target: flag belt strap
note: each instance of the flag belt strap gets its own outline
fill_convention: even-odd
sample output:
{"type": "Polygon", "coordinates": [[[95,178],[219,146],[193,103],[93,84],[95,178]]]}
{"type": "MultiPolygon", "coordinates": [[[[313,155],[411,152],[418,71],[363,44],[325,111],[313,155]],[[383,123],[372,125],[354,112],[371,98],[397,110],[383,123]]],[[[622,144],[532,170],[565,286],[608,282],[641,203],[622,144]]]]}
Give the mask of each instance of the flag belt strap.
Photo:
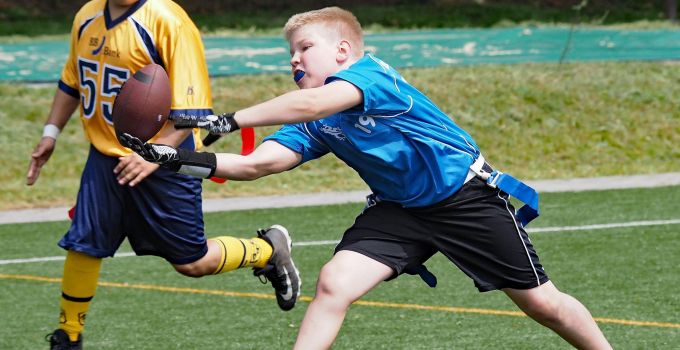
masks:
{"type": "Polygon", "coordinates": [[[514,197],[526,204],[514,213],[524,227],[534,219],[540,215],[538,194],[536,190],[508,174],[498,171],[489,172],[483,169],[485,162],[484,157],[480,154],[470,167],[470,170],[479,178],[485,181],[488,186],[492,188],[497,188],[514,197]]]}

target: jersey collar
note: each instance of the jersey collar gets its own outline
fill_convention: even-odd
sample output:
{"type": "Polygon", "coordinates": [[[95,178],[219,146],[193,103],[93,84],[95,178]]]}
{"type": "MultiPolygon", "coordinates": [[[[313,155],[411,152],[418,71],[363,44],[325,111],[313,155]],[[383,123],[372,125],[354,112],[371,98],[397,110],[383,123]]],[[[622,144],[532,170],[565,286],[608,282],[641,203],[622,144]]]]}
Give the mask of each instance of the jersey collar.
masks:
{"type": "Polygon", "coordinates": [[[105,6],[104,13],[106,29],[109,30],[115,26],[119,23],[125,20],[135,12],[142,6],[145,4],[147,0],[140,0],[132,6],[124,13],[121,16],[114,20],[111,19],[111,15],[109,11],[108,0],[107,0],[105,6]]]}

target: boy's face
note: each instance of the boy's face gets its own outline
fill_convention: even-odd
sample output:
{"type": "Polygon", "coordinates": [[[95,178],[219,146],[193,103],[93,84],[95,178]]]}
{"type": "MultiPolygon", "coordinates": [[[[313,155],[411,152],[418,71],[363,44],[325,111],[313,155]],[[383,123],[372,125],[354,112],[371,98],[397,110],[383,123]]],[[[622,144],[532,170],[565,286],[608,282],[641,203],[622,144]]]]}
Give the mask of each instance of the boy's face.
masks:
{"type": "Polygon", "coordinates": [[[313,88],[323,86],[326,78],[338,72],[342,67],[346,55],[341,52],[340,48],[340,41],[337,35],[328,29],[322,24],[312,24],[300,28],[294,31],[290,38],[289,44],[290,48],[292,72],[294,75],[304,71],[304,76],[296,83],[300,89],[313,88]]]}

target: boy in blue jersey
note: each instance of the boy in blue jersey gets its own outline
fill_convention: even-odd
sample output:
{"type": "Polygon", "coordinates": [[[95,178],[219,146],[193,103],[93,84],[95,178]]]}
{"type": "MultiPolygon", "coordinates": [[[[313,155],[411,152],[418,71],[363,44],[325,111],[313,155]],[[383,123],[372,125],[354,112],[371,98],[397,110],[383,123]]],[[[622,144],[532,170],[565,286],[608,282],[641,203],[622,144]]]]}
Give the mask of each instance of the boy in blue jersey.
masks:
{"type": "MultiPolygon", "coordinates": [[[[207,240],[204,233],[201,196],[201,179],[176,173],[144,160],[118,143],[111,117],[111,107],[121,85],[135,72],[153,62],[163,66],[169,75],[172,93],[172,114],[212,115],[212,102],[203,46],[198,30],[181,7],[169,0],[93,0],[84,5],[75,16],[71,37],[71,48],[42,137],[32,154],[27,176],[27,185],[33,185],[54,150],[59,133],[75,110],[79,108],[85,133],[91,143],[90,152],[83,173],[72,225],[58,244],[67,251],[62,284],[60,326],[49,338],[52,349],[81,349],[85,316],[96,290],[102,258],[112,256],[126,237],[137,255],[155,255],[166,259],[181,274],[194,277],[221,273],[245,267],[254,267],[257,275],[263,275],[271,281],[280,307],[285,310],[292,309],[299,295],[300,280],[290,255],[290,238],[285,228],[275,225],[251,239],[222,236],[207,240]]],[[[156,141],[191,150],[201,148],[199,130],[176,130],[169,124],[154,137],[156,141]]]]}
{"type": "Polygon", "coordinates": [[[325,349],[331,346],[339,331],[349,305],[380,283],[404,273],[419,272],[431,285],[435,282],[421,265],[437,252],[442,253],[472,279],[480,292],[501,289],[529,316],[553,330],[575,347],[586,349],[607,349],[611,348],[587,309],[575,299],[559,291],[549,280],[527,235],[505,193],[480,178],[492,171],[471,136],[457,125],[424,95],[408,83],[390,66],[371,54],[364,54],[361,26],[352,14],[335,6],[295,15],[286,24],[284,32],[290,46],[292,73],[300,89],[248,108],[220,116],[175,118],[175,127],[202,127],[213,133],[229,133],[241,127],[286,124],[262,143],[251,155],[196,153],[156,144],[146,144],[126,134],[120,141],[147,159],[182,173],[209,175],[213,173],[230,179],[249,180],[288,170],[331,152],[357,171],[372,191],[367,206],[346,231],[332,258],[321,270],[315,296],[303,318],[295,349],[325,349]]]}

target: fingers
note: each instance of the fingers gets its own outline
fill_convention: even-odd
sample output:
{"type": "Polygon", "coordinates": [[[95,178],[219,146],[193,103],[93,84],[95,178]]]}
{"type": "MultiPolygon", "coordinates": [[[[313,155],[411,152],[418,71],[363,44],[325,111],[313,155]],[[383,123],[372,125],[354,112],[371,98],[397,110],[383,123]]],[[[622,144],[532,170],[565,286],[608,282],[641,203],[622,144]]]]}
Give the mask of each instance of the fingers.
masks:
{"type": "Polygon", "coordinates": [[[174,125],[175,129],[197,128],[203,128],[208,129],[212,127],[214,122],[218,120],[220,117],[213,115],[202,116],[186,115],[173,116],[174,125]]]}
{"type": "Polygon", "coordinates": [[[124,133],[120,135],[119,136],[119,142],[124,146],[136,152],[143,150],[144,142],[143,142],[138,138],[128,133],[124,133]]]}
{"type": "Polygon", "coordinates": [[[202,141],[202,142],[204,146],[208,146],[212,144],[219,139],[222,135],[209,133],[202,141]]]}
{"type": "Polygon", "coordinates": [[[119,158],[119,162],[113,170],[114,174],[118,175],[117,179],[118,179],[120,183],[120,178],[125,176],[121,174],[128,166],[130,162],[130,156],[124,156],[126,157],[121,157],[119,158]]]}
{"type": "Polygon", "coordinates": [[[34,184],[39,176],[42,165],[40,159],[41,153],[38,146],[36,149],[31,155],[31,160],[29,164],[27,175],[27,185],[31,186],[34,184]]]}
{"type": "Polygon", "coordinates": [[[35,148],[31,155],[31,159],[27,173],[27,185],[31,186],[36,182],[40,174],[41,169],[50,157],[54,149],[55,143],[54,139],[48,138],[42,138],[41,140],[35,148]]]}
{"type": "Polygon", "coordinates": [[[144,161],[138,154],[132,154],[131,155],[119,158],[119,164],[114,168],[114,172],[117,176],[116,179],[120,185],[125,185],[134,186],[141,182],[145,178],[152,173],[158,168],[158,165],[144,161]]]}
{"type": "Polygon", "coordinates": [[[191,121],[180,119],[175,119],[174,124],[174,128],[177,129],[186,129],[193,128],[197,127],[197,123],[195,121],[191,121]]]}
{"type": "Polygon", "coordinates": [[[151,163],[146,162],[142,167],[141,171],[136,174],[130,181],[129,179],[128,186],[133,187],[140,183],[141,181],[152,173],[157,169],[158,169],[159,165],[151,163]]]}
{"type": "Polygon", "coordinates": [[[180,115],[173,118],[174,124],[175,129],[182,129],[193,128],[198,127],[199,120],[197,116],[180,115]]]}
{"type": "Polygon", "coordinates": [[[37,180],[39,176],[41,168],[41,167],[38,163],[35,158],[31,160],[27,174],[27,185],[30,186],[34,184],[37,180]]]}
{"type": "MultiPolygon", "coordinates": [[[[151,145],[143,142],[138,138],[127,133],[122,133],[124,134],[119,135],[119,140],[122,145],[128,148],[148,161],[153,161],[153,157],[151,155],[153,150],[151,145]]],[[[116,168],[125,166],[121,165],[122,161],[116,168]]]]}
{"type": "Polygon", "coordinates": [[[138,157],[136,158],[121,157],[119,163],[114,170],[114,173],[118,174],[126,171],[125,169],[135,164],[132,164],[144,160],[147,162],[163,164],[174,161],[177,153],[176,149],[172,146],[161,144],[144,143],[139,139],[127,133],[124,133],[119,136],[120,143],[135,152],[134,155],[138,157]]]}

